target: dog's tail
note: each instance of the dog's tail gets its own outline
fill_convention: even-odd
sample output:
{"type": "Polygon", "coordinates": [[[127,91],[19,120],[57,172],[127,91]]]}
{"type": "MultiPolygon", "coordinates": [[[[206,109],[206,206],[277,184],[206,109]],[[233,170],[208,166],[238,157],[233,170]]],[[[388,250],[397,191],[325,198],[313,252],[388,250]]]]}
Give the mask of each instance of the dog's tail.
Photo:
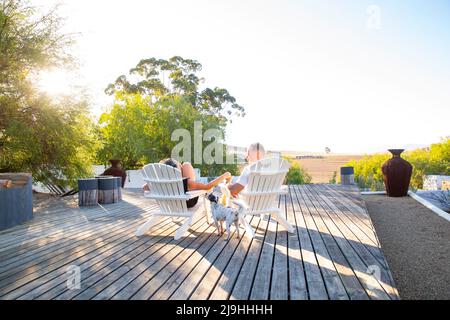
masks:
{"type": "Polygon", "coordinates": [[[239,207],[239,209],[244,209],[244,210],[248,209],[248,206],[245,201],[238,199],[234,199],[232,200],[231,201],[231,202],[239,207]]]}

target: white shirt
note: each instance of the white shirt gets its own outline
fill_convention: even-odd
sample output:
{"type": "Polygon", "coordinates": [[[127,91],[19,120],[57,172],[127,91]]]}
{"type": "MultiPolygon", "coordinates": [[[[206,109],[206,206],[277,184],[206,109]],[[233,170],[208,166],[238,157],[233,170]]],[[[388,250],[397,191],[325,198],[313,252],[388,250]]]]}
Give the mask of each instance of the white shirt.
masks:
{"type": "Polygon", "coordinates": [[[243,169],[243,170],[241,174],[238,178],[236,182],[237,183],[238,183],[244,187],[246,187],[248,183],[248,179],[251,172],[250,169],[250,164],[243,169]]]}

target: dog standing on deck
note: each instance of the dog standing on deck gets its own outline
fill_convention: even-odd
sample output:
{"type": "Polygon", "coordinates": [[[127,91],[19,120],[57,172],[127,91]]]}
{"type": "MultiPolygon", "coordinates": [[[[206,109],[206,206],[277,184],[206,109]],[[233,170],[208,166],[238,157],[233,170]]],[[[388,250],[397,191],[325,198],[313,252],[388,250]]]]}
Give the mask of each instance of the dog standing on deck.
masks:
{"type": "Polygon", "coordinates": [[[223,226],[223,221],[227,222],[226,223],[226,228],[228,236],[227,235],[227,240],[229,240],[231,235],[231,225],[234,224],[236,228],[237,232],[237,237],[240,238],[239,225],[240,219],[244,217],[247,208],[245,204],[239,200],[231,200],[232,203],[238,206],[238,208],[233,208],[228,206],[224,206],[220,204],[220,200],[218,196],[213,193],[208,195],[208,198],[211,202],[211,211],[213,220],[220,236],[224,233],[223,226]]]}

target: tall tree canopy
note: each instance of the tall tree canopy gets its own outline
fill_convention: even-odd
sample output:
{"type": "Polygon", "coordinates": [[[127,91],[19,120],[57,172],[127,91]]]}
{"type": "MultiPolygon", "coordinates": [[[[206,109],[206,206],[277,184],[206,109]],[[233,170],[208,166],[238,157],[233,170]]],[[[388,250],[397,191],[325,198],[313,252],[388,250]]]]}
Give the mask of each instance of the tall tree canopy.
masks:
{"type": "MultiPolygon", "coordinates": [[[[100,129],[104,143],[98,154],[100,160],[104,162],[111,158],[120,158],[127,168],[138,167],[145,163],[158,161],[163,158],[171,156],[171,151],[178,142],[171,139],[173,132],[178,129],[184,129],[189,131],[191,137],[194,137],[194,122],[199,121],[202,125],[203,132],[209,129],[217,129],[224,137],[227,124],[235,117],[245,115],[244,108],[237,103],[235,98],[225,89],[217,87],[213,89],[209,88],[200,89],[200,85],[203,80],[197,74],[201,69],[201,64],[197,61],[176,56],[168,60],[152,58],[141,60],[136,67],[130,70],[130,77],[133,81],[123,75],[107,87],[106,93],[114,95],[115,101],[110,111],[102,115],[100,119],[100,129]]],[[[224,160],[222,164],[193,163],[201,168],[203,174],[213,175],[223,170],[236,171],[236,165],[231,164],[226,165],[224,160]]],[[[203,141],[202,149],[211,142],[203,141]]],[[[222,145],[224,159],[226,155],[225,146],[222,145]]],[[[195,145],[192,140],[192,150],[195,145]]]]}
{"type": "Polygon", "coordinates": [[[86,101],[83,97],[76,96],[68,97],[51,97],[39,91],[33,79],[42,70],[52,67],[68,66],[73,60],[66,52],[72,40],[71,35],[60,34],[61,20],[55,9],[43,14],[25,1],[13,0],[5,0],[0,3],[0,172],[13,171],[23,171],[32,172],[35,180],[46,182],[56,182],[60,179],[73,184],[77,177],[89,174],[96,140],[86,101]]]}
{"type": "Polygon", "coordinates": [[[5,0],[0,3],[0,93],[4,95],[7,94],[20,94],[24,87],[30,85],[29,75],[46,68],[65,65],[73,61],[72,57],[67,53],[66,49],[74,41],[70,35],[60,33],[62,19],[57,14],[57,7],[47,13],[41,13],[34,7],[29,5],[28,1],[10,0],[5,0]]]}
{"type": "Polygon", "coordinates": [[[240,105],[236,103],[236,100],[226,89],[217,87],[200,89],[200,84],[204,79],[199,77],[197,74],[202,69],[202,65],[197,61],[190,59],[184,59],[178,56],[175,56],[167,60],[153,58],[141,60],[135,67],[130,70],[130,76],[135,80],[132,81],[124,75],[119,76],[114,83],[109,85],[105,91],[108,94],[112,95],[119,91],[127,93],[139,93],[149,97],[154,102],[171,95],[179,95],[184,97],[193,107],[202,112],[210,114],[230,120],[232,116],[245,116],[245,109],[240,105]]]}

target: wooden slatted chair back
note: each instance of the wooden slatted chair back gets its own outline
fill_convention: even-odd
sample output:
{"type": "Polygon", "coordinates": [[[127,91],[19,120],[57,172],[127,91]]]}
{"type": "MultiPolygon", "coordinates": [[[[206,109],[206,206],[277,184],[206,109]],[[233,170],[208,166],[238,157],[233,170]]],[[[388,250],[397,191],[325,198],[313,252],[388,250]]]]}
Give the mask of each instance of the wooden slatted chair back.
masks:
{"type": "Polygon", "coordinates": [[[155,163],[157,164],[149,164],[143,167],[142,172],[144,177],[150,180],[150,196],[157,196],[155,199],[160,207],[162,214],[171,215],[175,213],[181,214],[189,212],[186,203],[186,199],[179,199],[185,197],[183,185],[182,175],[180,170],[171,166],[155,163]]]}
{"type": "Polygon", "coordinates": [[[245,198],[251,212],[252,211],[262,211],[270,208],[274,206],[274,202],[279,194],[283,182],[290,166],[290,165],[286,160],[279,158],[266,158],[258,161],[251,166],[245,198]]]}

